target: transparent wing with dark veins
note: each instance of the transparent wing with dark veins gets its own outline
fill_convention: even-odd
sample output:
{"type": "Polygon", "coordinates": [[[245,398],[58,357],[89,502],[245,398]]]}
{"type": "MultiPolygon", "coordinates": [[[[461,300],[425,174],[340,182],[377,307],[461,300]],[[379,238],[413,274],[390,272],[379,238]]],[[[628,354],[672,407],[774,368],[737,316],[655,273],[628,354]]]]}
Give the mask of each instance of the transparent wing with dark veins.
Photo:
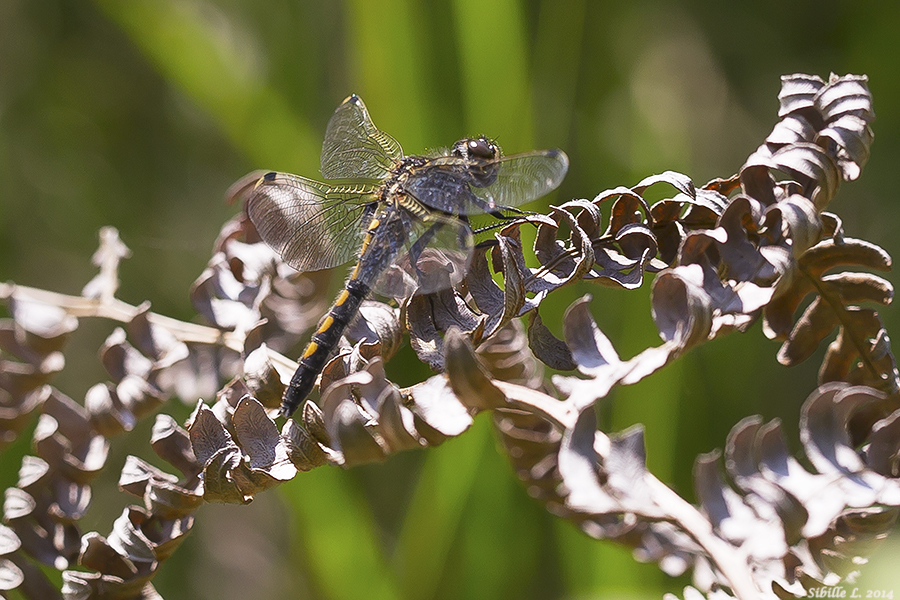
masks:
{"type": "Polygon", "coordinates": [[[288,264],[301,271],[312,271],[338,266],[356,257],[367,220],[371,215],[374,199],[372,193],[376,186],[361,184],[333,186],[287,173],[271,173],[260,179],[250,193],[247,202],[247,211],[261,238],[281,255],[288,264]]]}
{"type": "Polygon", "coordinates": [[[468,224],[461,220],[436,214],[428,215],[423,221],[406,211],[392,211],[391,218],[403,219],[404,238],[395,240],[401,246],[390,267],[380,274],[373,287],[376,292],[385,296],[401,299],[416,293],[428,293],[455,286],[463,280],[471,261],[473,246],[473,234],[468,224]]]}
{"type": "Polygon", "coordinates": [[[507,156],[491,161],[470,161],[454,156],[437,157],[411,175],[404,186],[405,190],[425,205],[445,212],[466,215],[488,212],[497,207],[509,207],[518,206],[540,198],[558,187],[567,172],[568,158],[562,150],[554,149],[507,156]]]}
{"type": "Polygon", "coordinates": [[[352,94],[335,111],[328,124],[321,154],[321,171],[324,179],[385,179],[396,162],[403,157],[401,146],[393,137],[377,129],[372,121],[364,104],[358,96],[352,94]]]}

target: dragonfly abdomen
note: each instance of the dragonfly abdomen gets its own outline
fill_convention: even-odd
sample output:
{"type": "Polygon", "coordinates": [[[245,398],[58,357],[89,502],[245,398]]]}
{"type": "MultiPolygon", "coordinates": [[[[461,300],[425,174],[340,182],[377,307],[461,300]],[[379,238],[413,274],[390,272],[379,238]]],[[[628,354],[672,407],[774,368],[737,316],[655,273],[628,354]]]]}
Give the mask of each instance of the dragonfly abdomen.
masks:
{"type": "Polygon", "coordinates": [[[289,417],[300,405],[313,388],[318,377],[348,324],[354,319],[363,300],[368,296],[370,288],[359,280],[352,277],[338,296],[328,313],[321,321],[299,361],[299,366],[293,376],[283,399],[281,413],[289,417]]]}
{"type": "Polygon", "coordinates": [[[281,409],[282,414],[289,416],[297,409],[313,388],[318,377],[347,326],[355,317],[363,300],[368,296],[376,279],[391,263],[397,251],[398,235],[403,235],[397,228],[403,223],[388,210],[372,218],[364,236],[359,258],[352,270],[349,279],[328,313],[321,321],[299,361],[299,365],[284,396],[281,409]]]}

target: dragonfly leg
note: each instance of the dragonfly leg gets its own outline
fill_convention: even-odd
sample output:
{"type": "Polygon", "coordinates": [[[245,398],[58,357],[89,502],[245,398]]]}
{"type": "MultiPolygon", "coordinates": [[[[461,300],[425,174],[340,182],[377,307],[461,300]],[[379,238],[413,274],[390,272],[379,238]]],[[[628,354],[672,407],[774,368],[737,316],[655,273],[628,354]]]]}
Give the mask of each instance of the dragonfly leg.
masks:
{"type": "Polygon", "coordinates": [[[520,221],[526,222],[529,216],[537,214],[537,212],[524,210],[516,207],[508,206],[496,206],[491,209],[485,208],[485,213],[496,219],[496,222],[477,228],[472,232],[476,235],[496,229],[505,226],[511,222],[520,221]]]}
{"type": "Polygon", "coordinates": [[[409,249],[409,258],[411,266],[414,268],[417,281],[424,281],[428,275],[419,268],[419,260],[422,254],[437,234],[439,228],[443,226],[443,223],[433,223],[428,228],[416,241],[409,249]]]}
{"type": "Polygon", "coordinates": [[[538,214],[534,211],[530,211],[510,206],[496,206],[493,210],[487,213],[494,217],[501,220],[513,220],[531,215],[538,214]],[[512,214],[506,214],[508,213],[514,213],[512,214]]]}

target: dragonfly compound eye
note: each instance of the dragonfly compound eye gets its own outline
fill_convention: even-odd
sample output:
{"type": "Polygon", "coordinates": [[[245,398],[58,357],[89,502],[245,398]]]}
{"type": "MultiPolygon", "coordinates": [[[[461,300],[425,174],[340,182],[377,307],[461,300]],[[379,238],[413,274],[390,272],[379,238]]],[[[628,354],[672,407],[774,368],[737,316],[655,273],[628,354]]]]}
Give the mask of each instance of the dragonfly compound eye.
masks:
{"type": "Polygon", "coordinates": [[[469,138],[461,140],[455,143],[451,151],[451,155],[460,158],[467,160],[480,161],[491,161],[497,159],[501,156],[500,148],[493,141],[488,138],[482,136],[478,138],[469,138]]]}
{"type": "Polygon", "coordinates": [[[492,160],[499,157],[499,148],[490,140],[482,136],[480,138],[468,140],[467,145],[468,153],[469,157],[487,160],[492,160]]]}

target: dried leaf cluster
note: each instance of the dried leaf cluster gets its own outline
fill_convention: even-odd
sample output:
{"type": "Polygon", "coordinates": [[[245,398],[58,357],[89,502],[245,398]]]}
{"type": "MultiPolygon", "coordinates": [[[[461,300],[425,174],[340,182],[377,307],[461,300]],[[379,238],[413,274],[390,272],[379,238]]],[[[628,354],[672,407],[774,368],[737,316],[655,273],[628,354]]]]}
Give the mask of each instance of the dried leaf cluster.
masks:
{"type": "Polygon", "coordinates": [[[0,443],[8,444],[39,414],[32,455],[23,460],[18,486],[6,491],[0,551],[0,585],[31,598],[155,598],[151,578],[192,528],[193,512],[205,502],[249,502],[255,494],[323,464],[350,466],[384,459],[396,451],[433,446],[468,429],[476,412],[491,410],[504,446],[528,493],[593,537],[617,540],[672,575],[691,570],[694,584],[685,597],[787,598],[842,581],[894,525],[900,505],[898,372],[882,322],[870,305],[891,302],[892,285],[868,270],[887,270],[891,258],[874,244],[845,237],[839,217],[824,211],[843,180],[855,180],[869,155],[873,114],[865,77],[784,76],[778,125],[737,174],[696,188],[686,176],[670,172],[509,223],[478,254],[459,288],[411,297],[399,307],[368,300],[321,377],[319,400],[307,403],[280,431],[272,419],[295,363],[283,356],[325,311],[322,280],[292,271],[262,242],[243,214],[224,225],[210,264],[191,289],[192,302],[210,326],[182,323],[115,299],[117,262],[128,253],[113,230],[102,231],[98,275],[77,298],[6,284],[0,290],[12,317],[0,322],[0,443]],[[819,372],[820,384],[803,405],[800,439],[813,471],[807,471],[788,449],[780,424],[750,417],[733,427],[723,453],[698,457],[693,471],[699,507],[682,499],[647,471],[641,427],[611,434],[597,430],[593,406],[616,386],[635,383],[699,344],[733,331],[744,331],[760,318],[766,336],[784,341],[777,358],[788,366],[805,360],[836,331],[819,372]],[[629,290],[641,286],[645,273],[652,273],[652,313],[663,343],[623,360],[590,316],[588,296],[571,305],[564,318],[565,341],[553,337],[537,313],[548,293],[582,279],[629,290]],[[90,502],[90,482],[105,463],[110,437],[127,431],[173,396],[198,405],[183,429],[166,415],[157,415],[150,445],[181,474],[173,476],[131,456],[120,476],[119,487],[143,500],[123,513],[107,537],[77,527],[90,502]],[[78,404],[48,384],[63,367],[61,350],[80,319],[92,315],[122,322],[100,351],[111,381],[95,385],[78,404]],[[419,358],[441,373],[406,389],[389,382],[383,369],[407,334],[419,358]],[[526,266],[520,228],[536,227],[535,268],[526,266]],[[64,590],[54,590],[35,563],[64,570],[64,590]],[[644,192],[659,183],[675,190],[670,198],[650,204],[644,192]],[[543,365],[577,374],[544,378],[543,365]]]}

